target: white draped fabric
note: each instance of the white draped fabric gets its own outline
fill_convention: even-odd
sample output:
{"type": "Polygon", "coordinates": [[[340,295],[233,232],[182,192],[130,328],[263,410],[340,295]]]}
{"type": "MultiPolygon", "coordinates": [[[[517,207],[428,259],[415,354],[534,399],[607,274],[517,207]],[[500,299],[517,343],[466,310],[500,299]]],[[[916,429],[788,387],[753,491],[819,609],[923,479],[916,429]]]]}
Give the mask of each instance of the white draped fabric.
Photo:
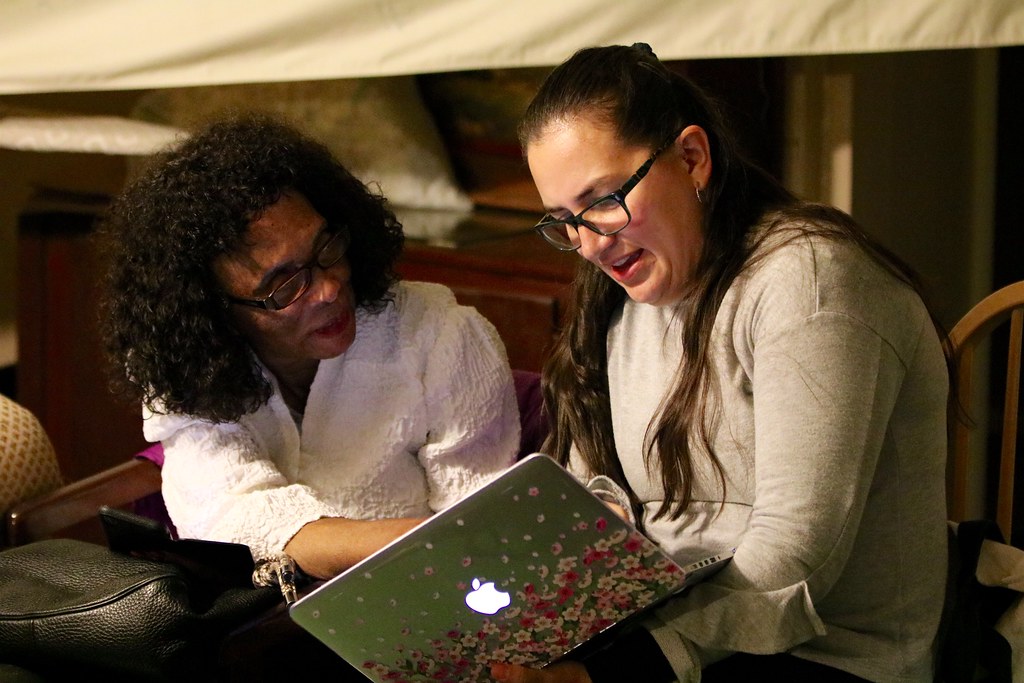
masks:
{"type": "Polygon", "coordinates": [[[129,155],[144,155],[153,153],[175,141],[183,133],[171,127],[130,120],[119,117],[95,116],[68,116],[59,118],[37,117],[10,117],[0,119],[0,148],[28,151],[61,151],[129,155]]]}
{"type": "Polygon", "coordinates": [[[231,83],[306,80],[557,64],[580,46],[641,41],[649,43],[662,59],[826,54],[1024,45],[1024,3],[1020,0],[638,0],[46,0],[3,0],[0,4],[0,94],[150,88],[231,83]]]}

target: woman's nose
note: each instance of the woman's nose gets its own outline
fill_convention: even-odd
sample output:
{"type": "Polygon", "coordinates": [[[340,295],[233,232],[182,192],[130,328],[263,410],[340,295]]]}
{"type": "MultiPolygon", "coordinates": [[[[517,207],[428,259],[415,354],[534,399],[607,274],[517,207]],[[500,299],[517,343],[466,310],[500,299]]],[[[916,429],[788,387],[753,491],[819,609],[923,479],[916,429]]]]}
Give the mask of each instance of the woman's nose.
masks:
{"type": "Polygon", "coordinates": [[[343,287],[349,286],[351,275],[351,269],[346,259],[344,258],[326,268],[320,267],[314,267],[314,280],[311,286],[316,300],[329,303],[337,299],[339,293],[343,287]]]}
{"type": "Polygon", "coordinates": [[[609,236],[599,234],[587,228],[581,228],[579,232],[580,247],[577,251],[583,258],[595,263],[599,263],[600,255],[614,243],[615,235],[609,236]]]}

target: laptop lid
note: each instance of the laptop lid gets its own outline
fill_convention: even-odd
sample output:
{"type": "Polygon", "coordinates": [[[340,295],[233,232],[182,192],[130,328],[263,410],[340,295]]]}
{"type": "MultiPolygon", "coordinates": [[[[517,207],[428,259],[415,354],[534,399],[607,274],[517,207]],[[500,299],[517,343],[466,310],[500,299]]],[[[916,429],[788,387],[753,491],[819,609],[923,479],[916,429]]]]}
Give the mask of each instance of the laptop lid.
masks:
{"type": "MultiPolygon", "coordinates": [[[[293,604],[290,617],[373,681],[490,681],[489,664],[502,661],[539,667],[557,659],[616,624],[664,600],[688,585],[686,572],[625,520],[618,517],[550,457],[536,453],[520,461],[492,482],[439,513],[293,604]]],[[[723,561],[702,560],[701,576],[723,561]]]]}

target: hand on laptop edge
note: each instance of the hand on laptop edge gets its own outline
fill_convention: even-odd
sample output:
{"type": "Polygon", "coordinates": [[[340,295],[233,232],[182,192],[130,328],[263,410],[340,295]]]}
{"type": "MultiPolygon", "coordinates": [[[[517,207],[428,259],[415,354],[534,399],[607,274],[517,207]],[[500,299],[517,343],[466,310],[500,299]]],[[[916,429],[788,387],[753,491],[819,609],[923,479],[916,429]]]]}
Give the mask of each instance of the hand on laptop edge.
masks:
{"type": "Polygon", "coordinates": [[[621,518],[627,521],[632,521],[629,515],[624,508],[620,505],[616,503],[604,500],[605,505],[621,518]]]}
{"type": "Polygon", "coordinates": [[[592,680],[584,666],[580,662],[566,661],[554,664],[541,670],[528,668],[513,664],[497,663],[491,665],[491,676],[501,683],[592,683],[592,680]]]}
{"type": "Polygon", "coordinates": [[[319,579],[330,579],[367,557],[422,522],[425,518],[403,518],[372,520],[358,520],[336,517],[327,517],[305,524],[289,541],[284,550],[306,574],[319,579]]]}

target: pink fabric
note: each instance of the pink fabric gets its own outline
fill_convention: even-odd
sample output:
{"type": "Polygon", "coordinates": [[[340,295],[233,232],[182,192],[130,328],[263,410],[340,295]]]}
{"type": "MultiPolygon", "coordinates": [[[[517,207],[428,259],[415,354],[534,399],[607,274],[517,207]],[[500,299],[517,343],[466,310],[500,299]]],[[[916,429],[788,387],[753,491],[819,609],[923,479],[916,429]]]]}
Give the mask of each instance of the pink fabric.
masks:
{"type": "Polygon", "coordinates": [[[142,459],[146,459],[156,464],[158,468],[162,468],[164,461],[164,453],[162,443],[158,442],[151,445],[142,451],[136,454],[135,458],[142,459]]]}
{"type": "Polygon", "coordinates": [[[549,431],[549,426],[544,412],[539,373],[525,370],[513,370],[513,376],[518,405],[520,410],[521,434],[521,442],[519,458],[540,451],[549,431]]]}
{"type": "MultiPolygon", "coordinates": [[[[156,492],[136,500],[132,505],[132,509],[135,513],[162,523],[167,527],[173,537],[177,538],[176,528],[171,521],[160,492],[156,492]]],[[[162,443],[157,442],[136,454],[134,458],[148,460],[154,463],[158,468],[162,468],[164,460],[164,452],[162,443]]]]}

